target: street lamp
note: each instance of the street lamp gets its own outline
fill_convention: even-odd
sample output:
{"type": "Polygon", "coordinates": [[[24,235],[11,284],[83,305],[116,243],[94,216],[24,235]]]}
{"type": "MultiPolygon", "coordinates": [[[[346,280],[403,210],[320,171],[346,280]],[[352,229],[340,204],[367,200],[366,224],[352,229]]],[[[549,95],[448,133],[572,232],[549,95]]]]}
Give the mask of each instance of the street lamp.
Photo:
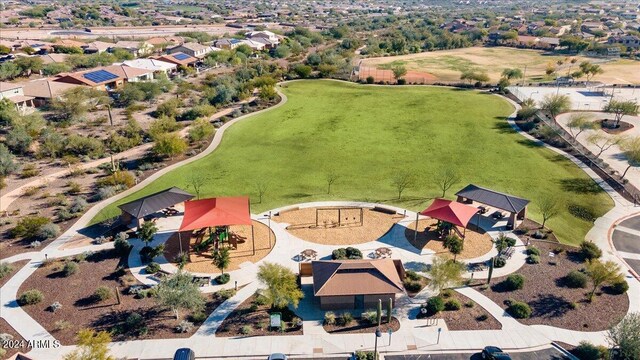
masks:
{"type": "Polygon", "coordinates": [[[380,330],[380,328],[377,328],[375,332],[375,341],[374,352],[374,356],[375,360],[378,360],[378,355],[377,348],[378,338],[382,337],[382,333],[380,330]]]}

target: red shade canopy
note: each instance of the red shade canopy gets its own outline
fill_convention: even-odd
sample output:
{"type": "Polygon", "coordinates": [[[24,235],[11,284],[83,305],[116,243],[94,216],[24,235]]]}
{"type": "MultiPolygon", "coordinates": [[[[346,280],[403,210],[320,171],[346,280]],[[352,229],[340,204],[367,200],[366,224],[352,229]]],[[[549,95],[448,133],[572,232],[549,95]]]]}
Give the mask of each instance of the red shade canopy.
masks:
{"type": "Polygon", "coordinates": [[[251,220],[249,208],[249,197],[220,197],[218,198],[213,198],[189,201],[185,201],[185,208],[183,220],[180,227],[180,231],[201,229],[207,227],[237,225],[251,225],[251,220]]]}
{"type": "Polygon", "coordinates": [[[471,218],[477,213],[478,209],[472,206],[467,205],[449,200],[437,198],[427,209],[424,210],[419,214],[427,216],[459,226],[466,227],[471,218]]]}

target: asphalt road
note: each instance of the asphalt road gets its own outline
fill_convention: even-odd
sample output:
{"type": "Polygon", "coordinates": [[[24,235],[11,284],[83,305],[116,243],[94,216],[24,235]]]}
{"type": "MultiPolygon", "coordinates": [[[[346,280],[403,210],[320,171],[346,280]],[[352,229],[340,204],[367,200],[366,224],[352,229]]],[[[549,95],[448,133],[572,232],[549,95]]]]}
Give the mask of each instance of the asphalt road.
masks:
{"type": "MultiPolygon", "coordinates": [[[[385,355],[384,360],[482,360],[480,353],[458,353],[456,354],[432,354],[410,355],[385,355]]],[[[564,360],[569,358],[565,356],[554,348],[547,349],[533,352],[510,352],[509,354],[513,360],[564,360]]]]}
{"type": "Polygon", "coordinates": [[[620,222],[612,234],[612,240],[615,247],[619,254],[636,273],[640,274],[640,261],[637,256],[640,256],[640,216],[636,216],[620,222]]]}

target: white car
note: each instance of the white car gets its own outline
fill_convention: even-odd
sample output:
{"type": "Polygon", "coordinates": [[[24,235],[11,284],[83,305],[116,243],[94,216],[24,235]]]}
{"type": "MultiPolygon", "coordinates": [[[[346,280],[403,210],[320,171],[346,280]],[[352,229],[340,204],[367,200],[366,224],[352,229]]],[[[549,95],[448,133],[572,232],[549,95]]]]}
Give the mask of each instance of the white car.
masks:
{"type": "Polygon", "coordinates": [[[268,360],[287,360],[288,358],[285,354],[279,353],[274,353],[270,355],[269,355],[267,359],[268,360]]]}

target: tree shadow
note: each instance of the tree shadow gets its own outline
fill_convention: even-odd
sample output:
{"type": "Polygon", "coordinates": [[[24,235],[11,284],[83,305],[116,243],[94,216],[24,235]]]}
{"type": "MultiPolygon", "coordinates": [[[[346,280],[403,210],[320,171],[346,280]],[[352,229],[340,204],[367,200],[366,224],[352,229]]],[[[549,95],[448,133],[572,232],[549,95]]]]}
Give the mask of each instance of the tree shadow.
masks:
{"type": "Polygon", "coordinates": [[[516,141],[518,142],[516,143],[520,143],[518,144],[523,145],[529,148],[539,148],[543,147],[543,144],[539,142],[533,140],[527,139],[521,139],[516,141]]]}
{"type": "Polygon", "coordinates": [[[559,180],[560,185],[564,191],[570,192],[578,194],[597,194],[603,191],[601,187],[594,181],[590,178],[572,178],[568,179],[563,179],[559,180]]]}
{"type": "Polygon", "coordinates": [[[577,264],[582,264],[586,261],[583,255],[578,251],[566,251],[566,258],[570,261],[577,264]]]}
{"type": "Polygon", "coordinates": [[[532,309],[532,317],[544,317],[548,318],[553,317],[560,317],[567,313],[570,309],[570,302],[566,298],[552,294],[539,294],[537,298],[529,303],[532,309]]]}
{"type": "Polygon", "coordinates": [[[508,287],[506,279],[502,281],[491,286],[492,291],[497,293],[501,293],[514,292],[514,290],[513,290],[508,287]]]}
{"type": "Polygon", "coordinates": [[[515,131],[508,122],[504,121],[503,117],[498,119],[503,121],[498,121],[494,123],[493,129],[498,131],[498,133],[503,134],[510,134],[515,133],[515,131]]]}

